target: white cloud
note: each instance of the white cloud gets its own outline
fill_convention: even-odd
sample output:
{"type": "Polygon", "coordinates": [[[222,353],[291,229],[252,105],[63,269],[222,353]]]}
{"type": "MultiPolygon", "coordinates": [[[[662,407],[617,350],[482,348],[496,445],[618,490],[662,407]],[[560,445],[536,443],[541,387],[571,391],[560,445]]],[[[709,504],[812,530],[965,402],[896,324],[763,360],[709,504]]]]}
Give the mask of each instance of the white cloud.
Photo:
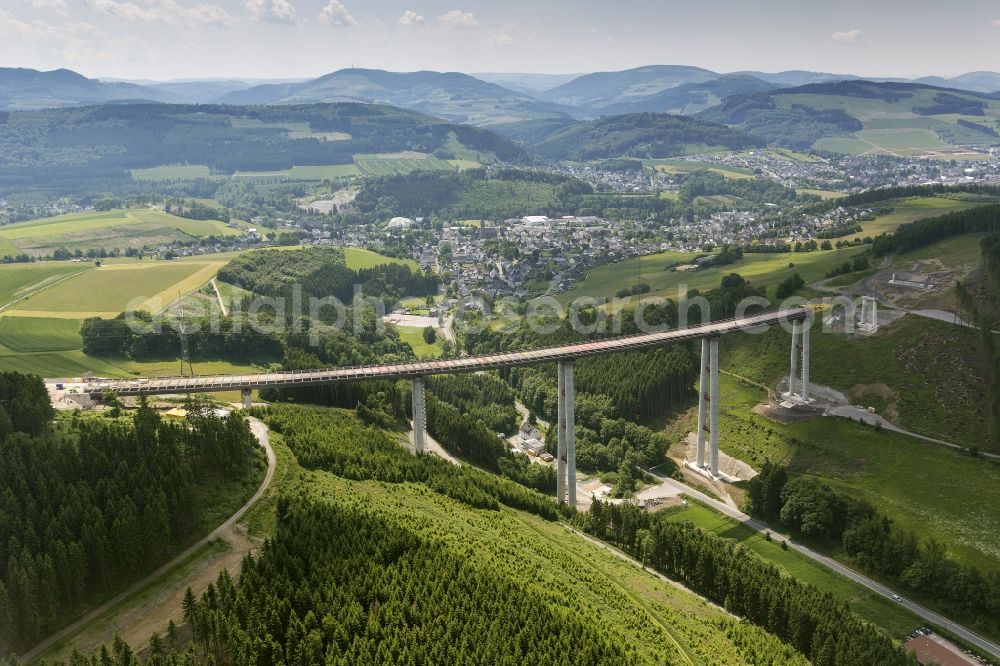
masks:
{"type": "Polygon", "coordinates": [[[398,25],[409,26],[425,26],[425,17],[411,10],[406,10],[398,20],[398,25]]]}
{"type": "Polygon", "coordinates": [[[461,29],[474,29],[479,27],[480,23],[473,13],[456,10],[451,10],[438,17],[438,21],[450,28],[461,29]]]}
{"type": "Polygon", "coordinates": [[[294,6],[287,0],[246,0],[244,7],[250,12],[252,19],[268,22],[294,24],[296,21],[296,11],[294,6]]]}
{"type": "Polygon", "coordinates": [[[33,8],[37,10],[49,10],[64,15],[69,15],[69,8],[64,0],[26,0],[27,3],[33,8]]]}
{"type": "Polygon", "coordinates": [[[834,32],[831,36],[832,41],[839,43],[855,43],[863,40],[863,33],[857,29],[852,29],[852,30],[840,32],[834,32]]]}
{"type": "Polygon", "coordinates": [[[490,40],[494,45],[503,47],[512,45],[515,39],[508,33],[504,31],[496,31],[491,35],[490,40]]]}
{"type": "Polygon", "coordinates": [[[147,0],[142,7],[130,1],[120,2],[116,0],[87,0],[87,5],[93,10],[104,15],[131,21],[150,23],[166,23],[174,25],[206,25],[224,26],[231,24],[231,16],[220,5],[198,4],[189,7],[179,4],[174,0],[147,0]]]}
{"type": "MultiPolygon", "coordinates": [[[[58,47],[78,46],[84,43],[102,40],[107,37],[91,24],[83,22],[64,23],[56,25],[39,20],[29,23],[19,19],[7,11],[0,8],[0,35],[19,38],[21,43],[33,43],[43,46],[46,51],[58,47]]],[[[8,40],[0,40],[1,45],[8,40]]],[[[8,41],[13,44],[13,40],[8,41]]]]}
{"type": "Polygon", "coordinates": [[[329,0],[328,4],[320,11],[319,18],[322,22],[337,26],[348,26],[355,25],[357,22],[344,5],[337,0],[329,0]]]}
{"type": "Polygon", "coordinates": [[[996,19],[992,21],[991,20],[991,25],[997,28],[1000,28],[1000,19],[996,19]]]}

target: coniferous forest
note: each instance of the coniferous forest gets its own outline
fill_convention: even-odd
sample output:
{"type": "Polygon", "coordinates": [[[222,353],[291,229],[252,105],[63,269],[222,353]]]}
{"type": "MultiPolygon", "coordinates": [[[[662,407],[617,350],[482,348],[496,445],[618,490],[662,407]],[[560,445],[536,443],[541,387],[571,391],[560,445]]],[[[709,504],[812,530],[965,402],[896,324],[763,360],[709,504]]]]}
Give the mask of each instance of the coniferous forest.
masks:
{"type": "Polygon", "coordinates": [[[98,597],[108,595],[156,566],[195,535],[201,510],[199,486],[244,480],[256,484],[257,458],[251,453],[258,446],[244,418],[197,416],[183,424],[165,421],[149,408],[141,408],[130,418],[91,417],[51,420],[53,416],[40,378],[4,372],[0,380],[0,506],[0,654],[25,647],[54,630],[98,597]],[[27,396],[46,396],[30,404],[47,408],[33,413],[19,409],[27,396]]]}

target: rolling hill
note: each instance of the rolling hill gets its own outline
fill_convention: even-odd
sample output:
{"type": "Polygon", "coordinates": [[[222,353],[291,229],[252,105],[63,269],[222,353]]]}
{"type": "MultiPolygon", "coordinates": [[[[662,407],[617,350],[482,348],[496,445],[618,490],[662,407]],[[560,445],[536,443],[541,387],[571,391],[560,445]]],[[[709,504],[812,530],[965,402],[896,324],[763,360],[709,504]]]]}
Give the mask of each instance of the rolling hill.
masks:
{"type": "Polygon", "coordinates": [[[585,160],[626,156],[645,158],[667,157],[716,148],[735,150],[761,146],[765,143],[758,138],[736,129],[687,117],[660,113],[638,113],[605,117],[591,121],[580,121],[564,125],[544,134],[540,132],[532,137],[531,150],[551,159],[585,160]]]}
{"type": "Polygon", "coordinates": [[[307,82],[268,84],[230,93],[218,99],[223,104],[289,104],[343,102],[384,103],[438,116],[456,122],[478,125],[515,122],[528,119],[564,116],[566,110],[522,93],[457,72],[443,73],[425,71],[409,73],[402,73],[365,69],[343,69],[307,82]]]}
{"type": "Polygon", "coordinates": [[[915,83],[881,82],[856,80],[815,84],[729,97],[718,106],[699,113],[701,119],[735,126],[780,145],[802,149],[815,149],[844,153],[878,152],[897,155],[949,156],[964,153],[969,149],[1000,145],[1000,102],[988,95],[915,83]]]}
{"type": "Polygon", "coordinates": [[[656,65],[615,72],[601,72],[584,75],[569,82],[546,91],[540,95],[542,99],[562,105],[592,109],[599,109],[609,105],[635,102],[668,89],[688,83],[700,83],[714,79],[720,76],[709,70],[696,67],[671,65],[656,65]]]}
{"type": "Polygon", "coordinates": [[[600,109],[602,114],[611,115],[644,112],[662,112],[689,115],[720,104],[725,98],[735,95],[770,91],[780,87],[760,79],[746,75],[726,75],[709,81],[688,83],[632,101],[611,104],[600,109]]]}
{"type": "Polygon", "coordinates": [[[130,170],[172,165],[201,166],[201,175],[282,170],[297,166],[350,165],[355,155],[448,153],[467,150],[513,162],[525,158],[523,149],[485,130],[449,122],[411,111],[380,105],[342,103],[336,104],[280,106],[192,106],[157,104],[119,105],[0,113],[0,189],[41,185],[53,187],[131,180],[130,170]]]}
{"type": "Polygon", "coordinates": [[[73,71],[62,69],[45,72],[31,69],[13,68],[0,68],[0,110],[29,109],[78,106],[116,102],[121,103],[128,102],[171,101],[175,98],[167,91],[162,91],[130,83],[116,82],[104,82],[87,78],[73,71]]]}

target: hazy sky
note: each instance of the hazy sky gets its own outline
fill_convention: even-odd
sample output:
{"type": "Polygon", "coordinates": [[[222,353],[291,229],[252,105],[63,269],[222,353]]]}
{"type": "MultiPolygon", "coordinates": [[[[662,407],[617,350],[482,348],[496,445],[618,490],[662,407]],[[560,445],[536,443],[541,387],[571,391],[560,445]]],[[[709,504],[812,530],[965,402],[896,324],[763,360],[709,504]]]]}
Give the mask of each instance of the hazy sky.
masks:
{"type": "Polygon", "coordinates": [[[495,0],[488,2],[409,0],[0,0],[0,66],[74,69],[88,76],[152,79],[237,77],[250,78],[306,78],[351,66],[408,71],[425,69],[472,72],[542,72],[567,73],[621,69],[648,64],[691,64],[719,71],[805,69],[873,76],[954,75],[973,70],[1000,70],[1000,4],[995,0],[954,0],[945,3],[922,0],[710,0],[705,2],[665,0],[495,0]]]}

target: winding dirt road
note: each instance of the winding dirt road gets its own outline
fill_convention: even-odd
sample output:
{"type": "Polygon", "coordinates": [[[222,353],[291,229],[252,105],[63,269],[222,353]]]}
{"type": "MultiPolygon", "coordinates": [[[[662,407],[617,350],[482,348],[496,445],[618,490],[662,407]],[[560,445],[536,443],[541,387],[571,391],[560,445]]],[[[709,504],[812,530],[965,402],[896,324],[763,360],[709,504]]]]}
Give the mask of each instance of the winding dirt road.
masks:
{"type": "Polygon", "coordinates": [[[102,627],[88,635],[87,644],[75,643],[64,646],[67,653],[75,648],[85,653],[111,641],[117,634],[135,648],[147,641],[153,631],[163,631],[170,619],[179,620],[181,613],[180,601],[188,587],[207,587],[223,569],[236,570],[246,552],[253,546],[252,541],[238,523],[271,486],[276,466],[276,458],[270,443],[268,429],[260,420],[249,418],[251,430],[266,453],[267,469],[262,483],[250,500],[218,527],[161,567],[76,621],[45,639],[20,658],[23,663],[28,663],[63,640],[79,632],[89,624],[103,620],[102,627]],[[211,558],[184,575],[174,577],[151,598],[136,605],[124,606],[112,618],[102,618],[111,610],[148,586],[166,578],[174,568],[182,564],[201,549],[215,541],[222,541],[228,544],[227,550],[211,558]]]}

